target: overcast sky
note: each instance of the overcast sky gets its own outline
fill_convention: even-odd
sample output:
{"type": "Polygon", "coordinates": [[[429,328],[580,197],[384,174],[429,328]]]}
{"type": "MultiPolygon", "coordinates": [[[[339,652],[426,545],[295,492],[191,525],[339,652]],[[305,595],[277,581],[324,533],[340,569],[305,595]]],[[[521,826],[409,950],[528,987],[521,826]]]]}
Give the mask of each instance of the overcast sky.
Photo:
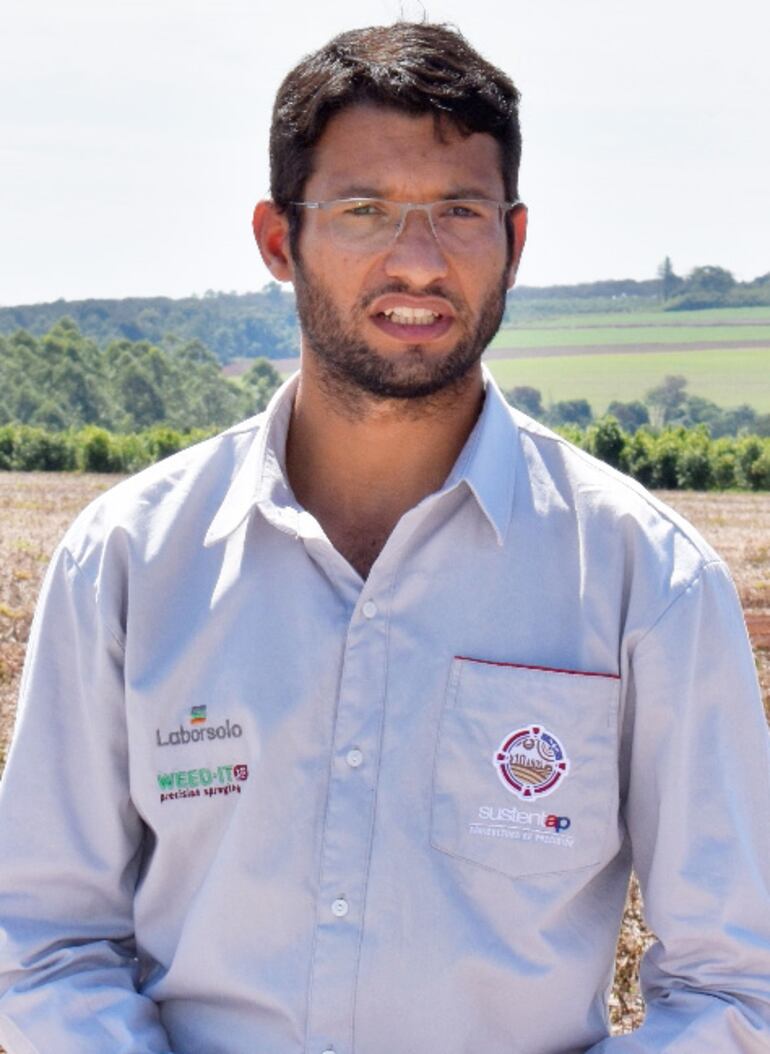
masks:
{"type": "MultiPolygon", "coordinates": [[[[206,289],[252,291],[269,281],[250,236],[253,203],[266,193],[269,114],[276,87],[297,59],[343,29],[421,15],[422,7],[410,0],[321,0],[317,2],[217,0],[3,0],[0,22],[0,305],[69,298],[202,294],[206,289]]],[[[530,207],[530,237],[518,280],[537,285],[623,277],[650,278],[667,253],[679,274],[706,263],[728,267],[742,281],[770,271],[770,61],[770,2],[762,0],[424,0],[429,19],[454,22],[483,54],[510,73],[522,92],[524,149],[520,192],[530,207]]]]}

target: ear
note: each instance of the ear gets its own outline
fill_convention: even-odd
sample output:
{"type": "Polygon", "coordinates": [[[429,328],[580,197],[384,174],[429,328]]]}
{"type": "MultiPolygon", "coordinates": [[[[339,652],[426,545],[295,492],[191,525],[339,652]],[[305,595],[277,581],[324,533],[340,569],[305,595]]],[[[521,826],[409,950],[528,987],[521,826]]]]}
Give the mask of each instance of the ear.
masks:
{"type": "Polygon", "coordinates": [[[514,286],[517,272],[526,239],[527,227],[527,208],[523,203],[517,205],[512,211],[510,219],[513,239],[513,252],[507,278],[507,285],[509,289],[514,286]]]}
{"type": "Polygon", "coordinates": [[[254,210],[252,222],[253,232],[263,260],[273,277],[280,281],[292,281],[294,268],[289,247],[288,219],[285,213],[280,212],[271,200],[263,200],[258,203],[254,210]]]}

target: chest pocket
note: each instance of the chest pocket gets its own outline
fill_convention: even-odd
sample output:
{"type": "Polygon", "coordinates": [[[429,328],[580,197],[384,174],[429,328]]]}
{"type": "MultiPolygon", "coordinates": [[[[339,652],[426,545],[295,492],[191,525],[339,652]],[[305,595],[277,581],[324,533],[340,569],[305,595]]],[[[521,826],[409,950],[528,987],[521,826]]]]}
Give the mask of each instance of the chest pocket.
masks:
{"type": "Polygon", "coordinates": [[[431,842],[436,849],[514,877],[572,870],[592,866],[614,854],[617,839],[618,769],[617,730],[620,679],[609,675],[567,672],[457,658],[453,662],[438,738],[434,768],[431,842]]]}

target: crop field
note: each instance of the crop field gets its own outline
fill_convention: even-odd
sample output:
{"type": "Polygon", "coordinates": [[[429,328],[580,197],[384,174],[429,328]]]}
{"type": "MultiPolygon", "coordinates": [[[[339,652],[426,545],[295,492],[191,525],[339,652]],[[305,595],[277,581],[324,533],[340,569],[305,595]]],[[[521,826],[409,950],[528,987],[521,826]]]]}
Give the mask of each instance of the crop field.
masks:
{"type": "Polygon", "coordinates": [[[581,314],[563,314],[534,322],[515,322],[516,307],[514,303],[514,328],[524,325],[532,325],[538,328],[567,328],[571,330],[586,327],[612,328],[646,326],[662,326],[675,329],[679,327],[698,327],[728,324],[770,326],[770,308],[764,306],[723,308],[681,311],[645,310],[624,311],[620,309],[615,313],[601,312],[581,314]]]}
{"type": "Polygon", "coordinates": [[[509,350],[562,347],[581,349],[587,347],[608,346],[665,345],[674,344],[727,346],[757,342],[770,346],[770,325],[702,325],[656,326],[632,325],[626,324],[609,327],[597,325],[541,326],[528,325],[502,330],[494,337],[492,348],[509,350]]]}
{"type": "Polygon", "coordinates": [[[612,400],[629,401],[641,398],[667,375],[678,374],[686,376],[690,393],[704,397],[726,408],[747,403],[760,413],[770,412],[770,310],[763,308],[668,313],[663,311],[575,316],[512,325],[499,331],[484,359],[503,389],[524,385],[540,389],[545,404],[582,397],[588,400],[595,414],[602,414],[612,400]]]}
{"type": "MultiPolygon", "coordinates": [[[[118,481],[116,476],[0,472],[0,767],[4,759],[11,735],[18,684],[31,620],[44,569],[57,542],[76,514],[92,499],[118,481]]],[[[677,492],[660,495],[695,524],[729,564],[740,594],[754,646],[766,711],[770,721],[770,493],[699,493],[677,492]]],[[[639,888],[633,882],[616,957],[616,974],[610,1004],[614,1031],[627,1032],[638,1024],[643,1014],[637,983],[639,956],[651,938],[644,926],[639,888]]]]}
{"type": "Polygon", "coordinates": [[[734,407],[746,403],[762,414],[770,411],[770,341],[765,349],[716,349],[684,351],[609,352],[559,355],[543,354],[518,358],[497,358],[487,354],[485,362],[504,391],[524,384],[540,390],[545,406],[564,399],[587,398],[595,414],[602,414],[613,399],[625,402],[643,398],[648,390],[661,382],[665,376],[679,374],[687,377],[689,393],[707,398],[724,407],[734,407]]]}

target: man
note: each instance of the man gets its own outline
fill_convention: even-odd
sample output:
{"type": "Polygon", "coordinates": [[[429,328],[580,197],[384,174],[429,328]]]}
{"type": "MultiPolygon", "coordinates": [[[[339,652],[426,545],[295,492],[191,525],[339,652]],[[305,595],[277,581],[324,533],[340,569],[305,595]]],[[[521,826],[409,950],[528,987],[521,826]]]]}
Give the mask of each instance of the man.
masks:
{"type": "Polygon", "coordinates": [[[507,407],[479,358],[499,324],[524,243],[526,211],[517,200],[518,98],[512,83],[445,26],[399,24],[343,34],[292,71],[279,91],[271,135],[272,198],[254,211],[256,240],[274,277],[294,282],[302,330],[302,368],[261,415],[118,486],[90,507],[68,533],[50,569],[34,630],[0,813],[3,929],[0,1037],[13,1054],[291,1054],[667,1052],[671,1054],[757,1054],[770,1048],[770,865],[767,737],[741,612],[723,564],[689,526],[634,484],[507,407]],[[608,1038],[606,997],[631,863],[641,878],[649,922],[659,937],[646,961],[647,1021],[633,1037],[608,1038]]]}

